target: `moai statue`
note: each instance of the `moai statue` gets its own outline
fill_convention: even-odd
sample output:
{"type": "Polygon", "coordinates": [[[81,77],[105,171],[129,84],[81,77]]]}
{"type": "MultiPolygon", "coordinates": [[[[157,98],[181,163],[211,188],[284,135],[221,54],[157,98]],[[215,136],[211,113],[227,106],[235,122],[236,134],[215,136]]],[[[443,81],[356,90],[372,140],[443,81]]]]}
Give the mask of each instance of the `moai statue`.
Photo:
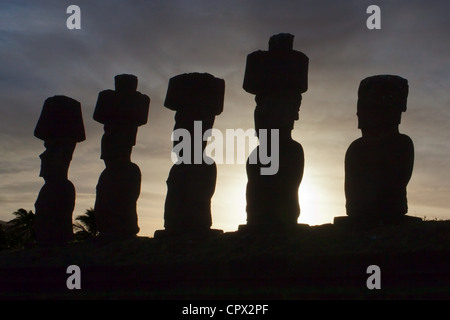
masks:
{"type": "Polygon", "coordinates": [[[177,154],[177,161],[171,168],[167,181],[167,193],[164,211],[164,224],[165,230],[159,230],[155,231],[155,237],[178,236],[185,236],[204,237],[222,234],[222,230],[211,229],[212,222],[211,213],[211,199],[215,190],[217,170],[214,160],[208,157],[204,153],[207,143],[203,138],[206,131],[212,128],[216,117],[223,111],[225,82],[207,73],[189,73],[176,76],[170,79],[164,105],[170,109],[176,111],[175,118],[173,151],[177,154]],[[181,133],[182,139],[177,140],[177,132],[181,133]]]}
{"type": "Polygon", "coordinates": [[[307,81],[309,58],[303,53],[292,49],[294,35],[284,33],[275,35],[270,38],[268,51],[257,51],[248,55],[243,85],[244,90],[255,95],[256,106],[254,114],[255,128],[261,144],[252,152],[247,162],[246,167],[248,180],[246,192],[247,208],[247,225],[240,226],[240,230],[275,231],[284,231],[298,228],[297,220],[300,214],[298,191],[303,176],[304,164],[304,153],[301,144],[293,140],[291,134],[295,121],[299,119],[299,110],[303,93],[307,91],[307,81]],[[272,157],[272,162],[276,160],[277,167],[273,168],[273,163],[265,164],[261,157],[268,154],[272,157]],[[268,170],[271,165],[273,170],[268,170]]]}
{"type": "Polygon", "coordinates": [[[148,96],[137,91],[138,79],[133,75],[124,74],[115,76],[115,90],[100,91],[93,116],[94,120],[104,125],[104,134],[101,141],[101,158],[105,163],[105,169],[100,176],[97,186],[96,200],[94,210],[100,237],[104,239],[113,239],[133,237],[139,232],[137,212],[137,201],[140,194],[141,182],[141,172],[138,166],[131,162],[132,149],[136,142],[138,127],[147,123],[150,100],[148,96]]]}
{"type": "Polygon", "coordinates": [[[407,185],[412,174],[414,159],[414,148],[412,140],[406,135],[399,133],[399,125],[401,121],[401,115],[407,108],[408,84],[407,80],[395,75],[377,75],[362,80],[359,87],[357,107],[358,127],[362,133],[362,137],[356,140],[349,146],[345,158],[345,190],[347,215],[352,222],[367,224],[391,222],[401,220],[408,211],[407,200],[407,185]]]}
{"type": "Polygon", "coordinates": [[[38,244],[46,245],[63,244],[73,240],[72,216],[75,204],[76,192],[73,184],[68,179],[68,170],[77,142],[85,141],[85,133],[80,102],[71,98],[59,95],[46,99],[34,132],[35,136],[44,141],[45,152],[40,155],[41,161],[40,175],[46,182],[41,189],[35,204],[35,233],[38,244]]]}

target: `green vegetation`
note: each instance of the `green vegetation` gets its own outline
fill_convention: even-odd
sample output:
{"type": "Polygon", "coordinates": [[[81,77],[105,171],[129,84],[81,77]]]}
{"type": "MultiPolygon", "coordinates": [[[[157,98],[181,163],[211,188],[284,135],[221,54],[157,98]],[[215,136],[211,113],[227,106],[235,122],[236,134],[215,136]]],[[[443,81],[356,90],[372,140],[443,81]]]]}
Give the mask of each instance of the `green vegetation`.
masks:
{"type": "Polygon", "coordinates": [[[32,245],[35,241],[34,223],[35,215],[32,210],[28,211],[22,208],[12,213],[16,217],[9,221],[3,228],[3,234],[0,240],[2,243],[1,247],[6,248],[23,248],[32,245]]]}
{"type": "Polygon", "coordinates": [[[73,225],[74,229],[74,234],[75,240],[82,241],[93,239],[94,237],[98,236],[99,232],[98,232],[96,223],[95,218],[95,212],[93,208],[91,208],[86,210],[84,214],[76,217],[75,220],[76,221],[73,225]]]}
{"type": "MultiPolygon", "coordinates": [[[[0,250],[15,249],[15,250],[33,246],[36,244],[35,229],[35,214],[31,210],[29,211],[21,208],[12,213],[15,218],[3,224],[0,224],[0,250]]],[[[95,213],[93,208],[91,208],[86,210],[84,214],[76,217],[73,225],[74,233],[74,240],[78,242],[92,239],[98,235],[98,232],[95,220],[95,213]]]]}

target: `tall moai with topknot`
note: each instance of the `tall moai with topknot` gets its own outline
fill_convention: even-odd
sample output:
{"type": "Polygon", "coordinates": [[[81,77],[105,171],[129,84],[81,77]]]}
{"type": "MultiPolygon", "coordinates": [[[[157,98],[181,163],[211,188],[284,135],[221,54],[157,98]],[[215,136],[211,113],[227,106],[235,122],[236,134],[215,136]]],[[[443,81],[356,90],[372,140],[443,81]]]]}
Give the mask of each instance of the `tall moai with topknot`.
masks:
{"type": "Polygon", "coordinates": [[[82,115],[81,105],[78,101],[66,96],[59,95],[48,98],[44,103],[34,134],[38,138],[44,141],[45,152],[40,155],[41,161],[40,175],[46,182],[41,189],[35,204],[35,233],[38,244],[47,245],[67,243],[73,239],[72,217],[75,204],[76,194],[75,187],[68,178],[68,172],[71,160],[77,143],[85,140],[85,133],[82,115]]]}
{"type": "MultiPolygon", "coordinates": [[[[407,99],[409,88],[407,79],[394,75],[377,75],[363,79],[359,85],[357,107],[358,127],[362,133],[362,137],[352,142],[346,153],[345,160],[345,190],[347,217],[353,222],[370,225],[398,221],[405,217],[408,210],[407,199],[407,185],[412,175],[414,160],[414,148],[412,140],[407,135],[399,133],[399,126],[402,114],[407,108],[407,99]]],[[[335,221],[339,221],[339,217],[335,221]]]]}
{"type": "Polygon", "coordinates": [[[101,174],[97,185],[95,206],[94,210],[99,236],[105,239],[116,239],[136,236],[139,231],[137,211],[137,201],[140,194],[141,182],[141,172],[138,166],[131,161],[132,148],[136,143],[138,127],[147,123],[150,100],[148,96],[137,91],[138,81],[136,76],[127,74],[115,75],[115,90],[100,91],[93,116],[94,120],[104,125],[104,132],[101,142],[101,155],[106,167],[101,174]]]}
{"type": "Polygon", "coordinates": [[[244,230],[269,231],[284,231],[296,228],[300,210],[298,191],[303,176],[304,164],[304,152],[301,144],[293,140],[291,133],[293,129],[295,121],[299,119],[299,110],[303,93],[307,91],[309,58],[303,53],[293,49],[294,35],[282,33],[270,37],[268,51],[255,51],[247,56],[246,67],[243,85],[244,90],[255,95],[256,107],[254,113],[255,128],[260,144],[250,155],[246,165],[248,181],[246,190],[247,210],[247,225],[239,227],[244,230]],[[268,164],[261,161],[263,155],[270,154],[277,167],[273,168],[274,163],[268,164]]]}
{"type": "Polygon", "coordinates": [[[214,160],[206,156],[204,152],[208,141],[203,138],[207,130],[212,129],[215,119],[223,110],[225,84],[224,80],[207,73],[187,73],[175,76],[170,79],[164,105],[169,109],[175,111],[175,124],[173,134],[173,152],[176,156],[176,161],[170,171],[167,181],[167,192],[164,209],[164,230],[155,231],[155,237],[180,236],[206,237],[221,234],[222,230],[211,229],[212,222],[211,211],[211,199],[215,191],[217,169],[214,160]]]}

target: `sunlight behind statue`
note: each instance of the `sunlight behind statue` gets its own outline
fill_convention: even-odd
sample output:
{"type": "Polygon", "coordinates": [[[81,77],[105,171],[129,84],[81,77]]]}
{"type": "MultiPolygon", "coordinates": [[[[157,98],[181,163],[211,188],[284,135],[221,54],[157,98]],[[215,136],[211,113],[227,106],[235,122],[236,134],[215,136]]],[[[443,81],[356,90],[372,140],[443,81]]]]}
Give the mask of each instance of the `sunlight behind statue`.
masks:
{"type": "Polygon", "coordinates": [[[304,152],[301,144],[292,139],[291,133],[294,127],[294,122],[299,119],[299,111],[302,99],[302,93],[307,92],[308,82],[308,70],[309,58],[303,53],[293,49],[294,35],[283,33],[275,35],[269,39],[269,51],[257,51],[248,55],[243,85],[244,90],[255,95],[256,106],[254,114],[255,128],[261,143],[248,158],[261,159],[253,153],[260,154],[272,149],[272,144],[279,144],[275,150],[279,156],[279,169],[274,175],[261,175],[261,168],[268,166],[260,161],[254,164],[248,161],[246,167],[248,180],[246,192],[247,206],[247,223],[245,227],[262,231],[295,229],[300,212],[298,192],[303,175],[304,165],[304,152]],[[267,130],[267,141],[261,141],[261,130],[267,130]]]}

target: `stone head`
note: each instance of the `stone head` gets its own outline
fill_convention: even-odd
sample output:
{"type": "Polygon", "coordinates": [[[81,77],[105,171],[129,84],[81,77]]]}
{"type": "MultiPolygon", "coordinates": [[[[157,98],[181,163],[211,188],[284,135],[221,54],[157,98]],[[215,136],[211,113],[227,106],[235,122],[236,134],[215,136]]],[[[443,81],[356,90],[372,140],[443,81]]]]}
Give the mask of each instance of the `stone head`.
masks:
{"type": "Polygon", "coordinates": [[[358,118],[358,128],[362,129],[394,127],[399,125],[401,121],[401,114],[407,110],[407,98],[409,89],[407,80],[399,76],[393,75],[377,75],[363,79],[360,84],[358,92],[357,114],[358,118]]]}

